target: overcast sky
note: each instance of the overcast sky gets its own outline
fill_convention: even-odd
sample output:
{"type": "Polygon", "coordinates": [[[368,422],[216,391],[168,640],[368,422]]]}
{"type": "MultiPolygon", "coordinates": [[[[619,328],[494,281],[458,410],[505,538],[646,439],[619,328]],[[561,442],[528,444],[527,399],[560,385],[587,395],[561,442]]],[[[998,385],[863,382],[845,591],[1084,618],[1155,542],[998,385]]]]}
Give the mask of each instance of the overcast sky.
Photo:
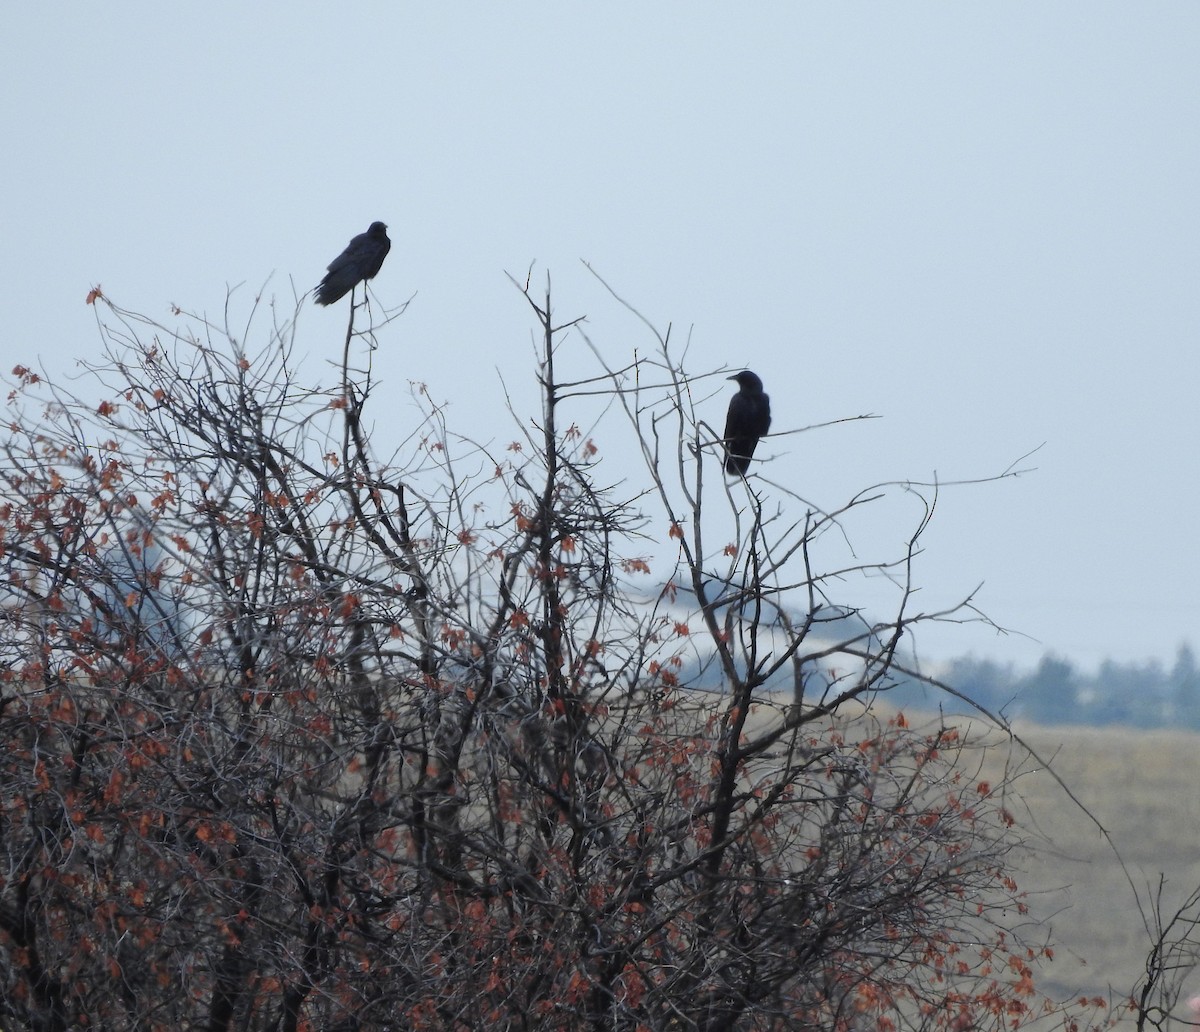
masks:
{"type": "MultiPolygon", "coordinates": [[[[417,296],[375,358],[375,373],[402,398],[420,380],[473,432],[508,437],[496,382],[531,382],[530,319],[503,272],[551,271],[562,317],[589,316],[589,334],[616,364],[650,343],[579,263],[584,258],[653,323],[691,336],[690,371],[747,365],[763,375],[779,430],[869,412],[880,420],[771,441],[763,474],[827,505],[880,478],[957,479],[994,475],[1034,447],[1036,471],[1011,482],[944,491],[917,573],[932,603],[984,585],[978,600],[992,618],[1029,638],[970,629],[929,638],[926,651],[988,655],[1026,665],[1050,649],[1081,663],[1171,656],[1184,639],[1200,645],[1197,464],[1200,307],[1200,4],[1066,3],[696,3],[9,5],[0,32],[4,156],[0,161],[0,361],[63,368],[100,347],[86,291],[97,282],[119,304],[167,320],[169,305],[220,312],[229,284],[290,296],[313,286],[333,256],[375,218],[389,223],[394,249],[373,287],[387,304],[417,296]]],[[[301,344],[317,365],[337,355],[345,314],[340,306],[302,313],[301,344]]],[[[403,437],[411,411],[397,404],[395,435],[403,437]]]]}

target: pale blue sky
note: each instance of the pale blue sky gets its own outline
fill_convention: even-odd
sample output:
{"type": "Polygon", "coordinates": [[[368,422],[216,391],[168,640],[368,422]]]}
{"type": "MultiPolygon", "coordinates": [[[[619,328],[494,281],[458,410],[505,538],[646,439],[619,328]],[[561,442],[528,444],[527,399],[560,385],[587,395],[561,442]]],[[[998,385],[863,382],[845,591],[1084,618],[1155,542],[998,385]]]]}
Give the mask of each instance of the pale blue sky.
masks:
{"type": "MultiPolygon", "coordinates": [[[[1200,4],[1087,3],[727,4],[151,4],[10,6],[0,26],[0,108],[3,118],[0,362],[64,367],[99,348],[86,290],[98,282],[119,304],[166,319],[168,304],[217,312],[229,284],[307,291],[342,245],[376,218],[388,222],[395,247],[374,287],[389,304],[418,295],[375,359],[375,371],[403,397],[410,379],[424,381],[471,433],[509,437],[494,370],[522,391],[530,379],[529,319],[503,270],[550,269],[563,316],[589,315],[590,335],[617,361],[648,342],[579,265],[585,258],[654,323],[691,332],[690,369],[750,365],[773,396],[776,430],[871,411],[880,421],[774,441],[766,474],[827,505],[879,478],[984,477],[1044,442],[1033,473],[1015,482],[945,492],[917,573],[930,606],[984,583],[980,603],[997,621],[1037,641],[968,630],[927,639],[925,653],[969,652],[1027,663],[1049,648],[1082,662],[1170,655],[1184,638],[1199,644],[1196,452],[1200,258],[1200,4]]],[[[316,364],[338,353],[342,306],[304,312],[301,343],[316,364]]]]}

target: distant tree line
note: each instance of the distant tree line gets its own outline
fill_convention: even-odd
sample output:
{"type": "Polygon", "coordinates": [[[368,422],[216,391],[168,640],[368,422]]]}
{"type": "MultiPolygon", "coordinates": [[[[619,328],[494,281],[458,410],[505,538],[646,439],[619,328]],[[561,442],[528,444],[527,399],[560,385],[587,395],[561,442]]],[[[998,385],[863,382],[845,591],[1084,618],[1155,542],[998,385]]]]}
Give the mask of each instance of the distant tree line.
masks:
{"type": "MultiPolygon", "coordinates": [[[[1033,670],[1019,670],[1012,664],[968,656],[952,660],[944,675],[946,681],[978,703],[1011,719],[1021,718],[1047,724],[1120,725],[1148,728],[1171,726],[1200,730],[1200,669],[1190,644],[1181,644],[1169,669],[1157,660],[1123,663],[1106,658],[1093,673],[1084,670],[1063,657],[1047,652],[1033,670]]],[[[916,685],[901,686],[898,694],[912,696],[905,704],[918,704],[916,685]]]]}
{"type": "MultiPolygon", "coordinates": [[[[938,665],[923,661],[902,648],[886,682],[875,686],[893,708],[921,711],[933,709],[946,713],[969,713],[980,707],[1009,721],[1023,719],[1046,725],[1065,724],[1091,726],[1124,725],[1142,728],[1172,727],[1200,730],[1200,667],[1190,643],[1179,645],[1174,662],[1169,668],[1155,658],[1126,664],[1107,658],[1091,673],[1058,655],[1047,652],[1032,670],[1012,663],[966,655],[938,665]],[[938,686],[950,686],[958,696],[948,694],[938,686]]],[[[859,611],[819,606],[814,618],[814,633],[831,641],[863,635],[870,639],[870,621],[859,611]]],[[[807,673],[810,689],[826,691],[854,667],[853,657],[831,649],[824,662],[807,673]]],[[[709,657],[698,657],[686,669],[686,679],[693,687],[718,692],[723,691],[719,671],[709,657]]],[[[790,691],[790,679],[781,672],[766,685],[777,694],[790,691]]]]}

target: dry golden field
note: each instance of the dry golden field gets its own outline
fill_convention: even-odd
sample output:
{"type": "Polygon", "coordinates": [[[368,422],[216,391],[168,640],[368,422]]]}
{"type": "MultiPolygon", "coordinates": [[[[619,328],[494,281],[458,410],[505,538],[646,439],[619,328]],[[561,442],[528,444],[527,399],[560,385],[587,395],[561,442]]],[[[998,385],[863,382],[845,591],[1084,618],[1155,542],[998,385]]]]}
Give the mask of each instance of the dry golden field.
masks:
{"type": "MultiPolygon", "coordinates": [[[[1038,773],[1022,778],[1017,785],[1033,826],[1044,838],[1024,877],[1033,915],[1048,925],[1059,946],[1054,967],[1055,983],[1068,991],[1128,993],[1139,979],[1151,941],[1138,910],[1130,880],[1149,901],[1162,874],[1166,879],[1165,901],[1177,904],[1200,883],[1200,737],[1195,733],[1019,725],[1016,729],[1052,767],[1110,835],[1112,843],[1048,775],[1038,773]]],[[[1200,977],[1187,990],[1200,992],[1200,977]]]]}
{"type": "MultiPolygon", "coordinates": [[[[1018,722],[1013,729],[1044,764],[978,719],[949,715],[945,722],[963,730],[968,740],[985,747],[963,749],[960,762],[967,776],[999,785],[1006,774],[1013,783],[1005,802],[1029,848],[1016,857],[1018,883],[1027,893],[1030,926],[1023,927],[1024,939],[1054,944],[1054,961],[1040,973],[1039,986],[1054,998],[1105,996],[1116,1002],[1128,998],[1140,981],[1152,940],[1139,908],[1135,887],[1148,914],[1162,874],[1166,880],[1164,902],[1177,905],[1200,884],[1200,735],[1178,731],[1136,731],[1111,728],[1047,727],[1018,722]]],[[[917,730],[936,723],[938,718],[906,709],[907,722],[917,730]]],[[[1184,986],[1184,996],[1200,994],[1199,971],[1184,986]]],[[[779,710],[766,705],[757,715],[757,720],[778,720],[779,710]]],[[[875,702],[872,717],[883,722],[894,712],[875,702]]]]}
{"type": "MultiPolygon", "coordinates": [[[[995,784],[1007,763],[1017,775],[1009,805],[1032,848],[1017,879],[1029,895],[1030,916],[1056,945],[1054,962],[1042,976],[1043,987],[1055,995],[1129,995],[1140,978],[1151,941],[1138,907],[1131,881],[1146,902],[1156,892],[1160,874],[1167,878],[1164,899],[1177,904],[1200,883],[1200,735],[1185,732],[1037,726],[1019,723],[1013,729],[1044,759],[1079,801],[1075,802],[1043,767],[1021,756],[993,734],[996,744],[987,753],[981,773],[995,784]]],[[[1184,992],[1200,992],[1200,973],[1184,992]]],[[[922,722],[918,714],[909,714],[914,726],[922,722]]],[[[950,723],[963,723],[965,718],[948,718],[950,723]]]]}

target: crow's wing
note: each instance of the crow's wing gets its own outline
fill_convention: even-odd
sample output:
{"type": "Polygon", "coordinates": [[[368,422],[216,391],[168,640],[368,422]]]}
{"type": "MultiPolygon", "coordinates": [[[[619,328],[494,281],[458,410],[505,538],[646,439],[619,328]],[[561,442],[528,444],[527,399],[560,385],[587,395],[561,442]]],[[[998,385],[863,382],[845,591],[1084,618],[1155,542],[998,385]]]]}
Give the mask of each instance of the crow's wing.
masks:
{"type": "Polygon", "coordinates": [[[326,275],[317,288],[316,299],[318,304],[327,305],[335,302],[351,290],[358,282],[371,279],[378,273],[392,245],[386,235],[373,235],[369,231],[354,237],[344,251],[329,264],[326,275]]]}
{"type": "Polygon", "coordinates": [[[730,400],[725,429],[726,456],[725,469],[731,475],[745,474],[760,438],[768,432],[770,424],[769,397],[762,392],[750,393],[740,391],[730,400]]]}

